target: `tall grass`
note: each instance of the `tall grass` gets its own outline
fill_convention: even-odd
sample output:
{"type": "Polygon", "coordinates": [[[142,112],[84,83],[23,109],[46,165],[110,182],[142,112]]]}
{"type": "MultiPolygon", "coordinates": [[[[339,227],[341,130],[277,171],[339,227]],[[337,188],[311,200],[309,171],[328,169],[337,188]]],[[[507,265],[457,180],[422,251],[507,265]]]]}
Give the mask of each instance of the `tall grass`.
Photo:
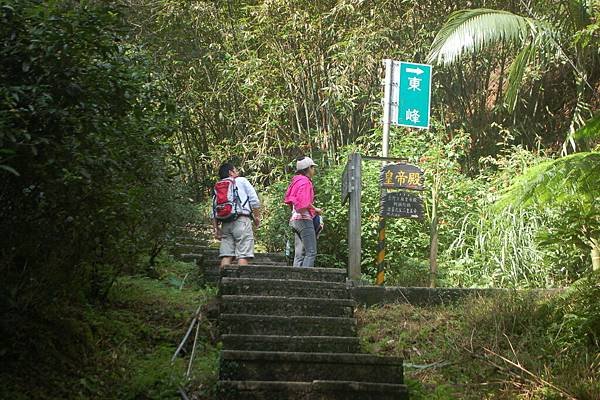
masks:
{"type": "Polygon", "coordinates": [[[544,225],[544,216],[531,210],[504,209],[500,210],[488,207],[465,215],[459,234],[446,253],[447,278],[452,285],[465,286],[535,287],[547,287],[556,285],[556,277],[551,267],[545,260],[545,253],[535,239],[544,225]]]}

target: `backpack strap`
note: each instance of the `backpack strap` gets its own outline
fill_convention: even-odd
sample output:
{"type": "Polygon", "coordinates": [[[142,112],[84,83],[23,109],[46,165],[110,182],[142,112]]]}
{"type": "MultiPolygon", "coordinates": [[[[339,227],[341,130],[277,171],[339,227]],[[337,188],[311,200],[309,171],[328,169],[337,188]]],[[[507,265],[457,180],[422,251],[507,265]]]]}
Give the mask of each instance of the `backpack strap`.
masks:
{"type": "MultiPolygon", "coordinates": [[[[240,206],[240,211],[243,211],[244,207],[248,204],[249,200],[249,199],[248,195],[244,203],[241,202],[241,200],[237,186],[235,182],[235,178],[232,178],[234,194],[234,198],[237,200],[236,203],[236,208],[238,203],[240,206]]],[[[252,220],[253,218],[253,212],[251,206],[250,208],[250,216],[252,220]]]]}

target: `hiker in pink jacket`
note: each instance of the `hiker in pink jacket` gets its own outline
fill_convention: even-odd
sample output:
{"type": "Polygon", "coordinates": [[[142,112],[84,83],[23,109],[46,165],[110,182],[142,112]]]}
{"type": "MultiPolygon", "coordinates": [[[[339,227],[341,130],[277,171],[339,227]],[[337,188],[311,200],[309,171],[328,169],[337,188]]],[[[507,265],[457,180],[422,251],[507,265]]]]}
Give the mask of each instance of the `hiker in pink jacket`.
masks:
{"type": "Polygon", "coordinates": [[[311,179],[316,173],[315,167],[317,166],[310,157],[300,157],[296,163],[296,173],[287,189],[284,200],[292,209],[292,215],[290,221],[290,225],[295,234],[295,253],[293,266],[300,267],[313,267],[315,262],[317,251],[317,245],[316,234],[313,222],[314,217],[321,214],[322,210],[318,208],[314,207],[314,191],[313,184],[311,179]]]}

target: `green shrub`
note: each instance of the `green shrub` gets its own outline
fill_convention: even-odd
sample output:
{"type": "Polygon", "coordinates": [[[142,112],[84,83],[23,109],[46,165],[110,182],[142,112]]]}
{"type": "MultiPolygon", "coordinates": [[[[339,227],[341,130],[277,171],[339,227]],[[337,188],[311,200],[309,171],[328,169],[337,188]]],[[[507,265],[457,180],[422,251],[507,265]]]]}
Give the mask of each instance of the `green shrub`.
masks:
{"type": "Polygon", "coordinates": [[[113,283],[122,273],[145,273],[145,267],[137,262],[143,254],[157,255],[173,227],[189,217],[183,186],[178,179],[169,142],[173,109],[165,94],[166,80],[150,71],[145,53],[124,41],[123,21],[118,10],[99,2],[8,0],[0,8],[0,76],[3,81],[0,87],[0,195],[0,275],[1,351],[6,358],[3,368],[9,369],[30,356],[33,365],[36,359],[56,358],[58,364],[68,365],[70,361],[61,359],[62,354],[89,345],[86,327],[71,322],[82,303],[105,301],[113,283]],[[78,346],[66,346],[62,338],[68,338],[78,346]]]}

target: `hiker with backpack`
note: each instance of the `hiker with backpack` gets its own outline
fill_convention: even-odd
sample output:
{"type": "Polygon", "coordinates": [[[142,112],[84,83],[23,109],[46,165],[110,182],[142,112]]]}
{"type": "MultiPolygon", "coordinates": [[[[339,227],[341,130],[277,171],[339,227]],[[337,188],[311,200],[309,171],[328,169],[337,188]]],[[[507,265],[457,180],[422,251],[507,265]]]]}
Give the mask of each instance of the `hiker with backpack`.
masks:
{"type": "MultiPolygon", "coordinates": [[[[284,202],[292,208],[292,214],[290,220],[290,226],[294,232],[295,240],[295,250],[293,266],[298,267],[313,267],[314,265],[317,253],[317,234],[314,220],[320,219],[322,210],[314,206],[314,190],[312,179],[316,173],[315,167],[317,166],[310,157],[299,157],[296,163],[296,173],[286,191],[284,202]]],[[[320,223],[318,225],[322,227],[320,223]]]]}
{"type": "Polygon", "coordinates": [[[231,264],[235,257],[240,265],[247,265],[250,259],[254,258],[254,236],[252,222],[258,227],[260,223],[260,202],[255,189],[246,178],[240,177],[236,167],[230,163],[224,163],[219,169],[219,180],[213,188],[213,230],[215,238],[221,241],[219,253],[221,268],[231,264]]]}

